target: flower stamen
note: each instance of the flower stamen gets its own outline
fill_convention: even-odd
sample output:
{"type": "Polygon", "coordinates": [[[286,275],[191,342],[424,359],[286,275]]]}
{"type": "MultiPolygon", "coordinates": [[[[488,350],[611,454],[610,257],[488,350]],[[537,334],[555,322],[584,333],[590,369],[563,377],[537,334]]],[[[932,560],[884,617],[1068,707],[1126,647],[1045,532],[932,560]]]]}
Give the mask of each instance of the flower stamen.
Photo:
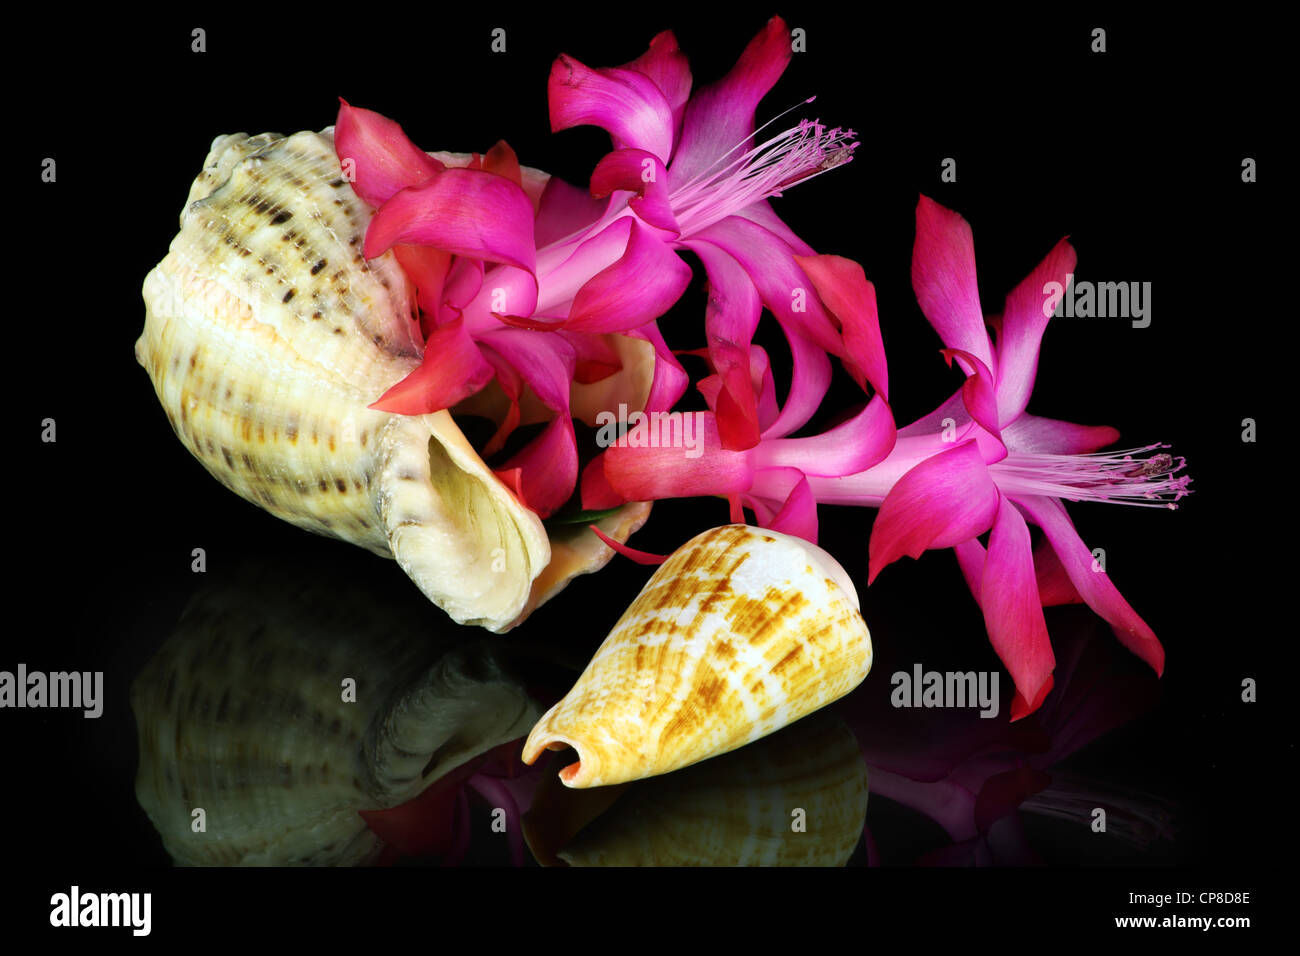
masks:
{"type": "Polygon", "coordinates": [[[1144,447],[1088,454],[1067,455],[1014,452],[988,468],[999,488],[1007,493],[1041,495],[1073,501],[1101,501],[1118,504],[1176,509],[1178,500],[1189,494],[1190,476],[1177,474],[1186,466],[1185,459],[1162,452],[1143,458],[1134,457],[1167,446],[1157,444],[1144,447]]]}

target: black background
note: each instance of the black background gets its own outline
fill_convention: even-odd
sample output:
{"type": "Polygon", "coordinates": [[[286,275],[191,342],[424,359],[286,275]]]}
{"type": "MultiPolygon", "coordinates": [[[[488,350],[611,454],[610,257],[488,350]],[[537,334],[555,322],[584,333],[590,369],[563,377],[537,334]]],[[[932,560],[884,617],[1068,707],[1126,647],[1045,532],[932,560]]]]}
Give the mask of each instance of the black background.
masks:
{"type": "MultiPolygon", "coordinates": [[[[1058,318],[1048,326],[1031,413],[1120,428],[1126,446],[1162,441],[1187,458],[1194,493],[1177,512],[1076,504],[1070,512],[1089,547],[1105,547],[1112,579],[1163,641],[1169,658],[1154,709],[1080,752],[1076,766],[1167,798],[1178,806],[1176,839],[1126,863],[1196,866],[1210,888],[1256,887],[1290,844],[1288,773],[1295,751],[1287,690],[1294,625],[1280,608],[1292,589],[1290,463],[1281,440],[1292,427],[1277,395],[1289,379],[1291,299],[1277,249],[1295,247],[1274,135],[1283,113],[1264,22],[1142,22],[1129,15],[956,15],[928,9],[906,16],[804,5],[778,11],[808,39],[759,111],[760,121],[816,93],[804,115],[859,131],[855,162],[792,190],[774,208],[814,248],[858,259],[876,285],[898,423],[928,412],[958,385],[912,295],[909,273],[918,192],[962,213],[974,230],[981,296],[988,312],[1066,234],[1078,250],[1080,280],[1152,282],[1152,324],[1058,318]],[[1259,680],[1260,703],[1240,703],[1242,678],[1259,680]],[[1092,27],[1107,28],[1107,53],[1090,53],[1092,27]],[[1260,182],[1242,183],[1241,160],[1257,158],[1260,182]],[[944,157],[957,159],[957,182],[939,182],[944,157]],[[1259,442],[1241,442],[1244,417],[1257,419],[1259,442]]],[[[222,489],[177,442],[131,349],[142,327],[141,281],[168,248],[187,189],[216,134],[319,129],[334,123],[338,96],[395,118],[424,149],[483,150],[505,137],[523,162],[584,185],[609,140],[596,128],[550,133],[545,77],[561,51],[594,66],[618,65],[640,54],[656,31],[674,29],[699,85],[721,76],[770,14],[668,7],[545,8],[526,15],[468,5],[412,13],[360,4],[345,10],[228,10],[46,27],[11,40],[45,68],[14,86],[5,161],[17,196],[9,258],[10,566],[2,668],[105,670],[107,711],[97,722],[66,711],[6,711],[1,717],[7,868],[37,874],[15,922],[45,924],[48,894],[100,873],[106,886],[166,889],[168,858],[131,793],[136,748],[125,688],[197,587],[189,550],[204,546],[213,572],[256,554],[329,560],[346,545],[297,532],[222,489]],[[57,444],[39,441],[44,417],[57,419],[57,444]],[[39,181],[44,157],[57,159],[57,183],[39,181]],[[193,27],[206,28],[207,53],[190,52],[193,27]],[[489,50],[495,26],[507,29],[507,53],[489,50]]],[[[950,552],[899,562],[866,589],[866,542],[873,511],[823,508],[822,542],[856,578],[880,658],[870,679],[883,695],[890,662],[993,668],[999,665],[950,552]]],[[[1102,922],[1128,889],[1178,888],[1176,877],[1057,873],[1059,894],[1031,879],[943,876],[870,886],[875,891],[997,907],[1030,893],[1036,912],[1102,922]]],[[[593,650],[649,573],[621,560],[581,581],[528,622],[533,632],[593,650]]],[[[723,502],[663,502],[631,544],[660,553],[727,517],[723,502]]],[[[702,346],[703,284],[698,282],[660,325],[674,348],[702,346]]],[[[234,902],[265,882],[212,876],[217,898],[234,902]]],[[[876,831],[906,816],[881,800],[867,818],[876,831]]],[[[843,379],[825,405],[828,414],[854,399],[843,379]]],[[[345,559],[399,575],[396,566],[352,554],[345,559]]],[[[383,894],[411,892],[389,877],[383,894]]]]}

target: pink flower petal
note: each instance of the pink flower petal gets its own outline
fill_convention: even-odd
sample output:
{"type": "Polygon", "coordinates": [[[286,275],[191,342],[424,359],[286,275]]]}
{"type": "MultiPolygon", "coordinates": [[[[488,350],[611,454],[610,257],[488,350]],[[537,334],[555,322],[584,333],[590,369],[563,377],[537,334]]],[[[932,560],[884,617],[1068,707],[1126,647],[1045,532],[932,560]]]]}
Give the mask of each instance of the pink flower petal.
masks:
{"type": "Polygon", "coordinates": [[[405,415],[427,414],[449,407],[483,388],[493,378],[493,368],[483,357],[459,319],[435,330],[428,340],[421,365],[387,391],[370,408],[405,415]]]}
{"type": "MultiPolygon", "coordinates": [[[[650,448],[649,442],[664,434],[661,419],[657,434],[649,422],[629,429],[625,436],[604,452],[604,476],[610,488],[624,499],[639,501],[705,495],[725,495],[747,491],[754,478],[747,451],[728,451],[722,447],[715,418],[711,413],[672,413],[681,416],[692,415],[698,454],[683,443],[650,448]]],[[[678,428],[685,422],[679,419],[678,428]]]]}
{"type": "Polygon", "coordinates": [[[1149,665],[1160,675],[1163,671],[1165,654],[1162,646],[1151,629],[1123,598],[1104,570],[1094,571],[1093,555],[1079,537],[1062,503],[1058,499],[1036,496],[1016,496],[1016,502],[1029,518],[1042,529],[1078,593],[1091,608],[1111,625],[1121,643],[1149,665]]]}
{"type": "Polygon", "coordinates": [[[607,546],[638,564],[654,566],[664,563],[669,556],[656,554],[632,548],[609,537],[594,524],[587,525],[607,546]]]}
{"type": "Polygon", "coordinates": [[[601,452],[583,468],[580,486],[582,508],[588,510],[601,510],[621,506],[627,499],[615,492],[609,484],[604,472],[605,452],[601,452]]]}
{"type": "Polygon", "coordinates": [[[546,406],[568,417],[570,387],[575,365],[574,347],[562,337],[554,334],[506,328],[479,335],[478,341],[492,348],[505,358],[546,406]]]}
{"type": "Polygon", "coordinates": [[[990,528],[997,513],[1000,495],[991,478],[975,442],[968,441],[920,462],[902,476],[885,497],[874,523],[869,542],[869,585],[885,566],[905,555],[916,558],[927,549],[943,549],[977,536],[990,528]]]}
{"type": "Polygon", "coordinates": [[[609,204],[593,198],[588,191],[553,176],[547,181],[541,197],[535,223],[535,235],[537,247],[542,248],[588,228],[600,218],[609,204]]]}
{"type": "Polygon", "coordinates": [[[638,149],[623,149],[609,153],[599,162],[593,173],[590,186],[591,196],[602,199],[617,190],[632,191],[637,195],[629,201],[629,205],[642,220],[675,236],[681,232],[671,206],[668,189],[669,178],[666,168],[662,162],[647,151],[638,149]]]}
{"type": "Polygon", "coordinates": [[[986,550],[976,537],[954,545],[954,551],[957,557],[960,569],[968,587],[977,604],[981,606],[982,596],[982,584],[986,558],[986,550]]]}
{"type": "Polygon", "coordinates": [[[452,260],[451,254],[433,247],[410,245],[398,245],[393,247],[393,252],[403,270],[416,286],[419,305],[424,312],[430,327],[425,329],[426,336],[437,322],[442,303],[443,289],[452,260]]]}
{"type": "Polygon", "coordinates": [[[552,133],[582,125],[595,125],[609,132],[616,148],[633,147],[646,150],[666,164],[671,157],[674,123],[672,108],[656,83],[643,73],[626,69],[592,69],[566,55],[560,55],[553,65],[548,84],[548,95],[552,133]]]}
{"type": "Polygon", "coordinates": [[[1044,607],[1083,603],[1083,599],[1070,580],[1064,566],[1051,545],[1050,540],[1043,538],[1035,548],[1033,557],[1038,586],[1040,603],[1044,607]]]}
{"type": "Polygon", "coordinates": [[[594,333],[620,332],[638,328],[662,315],[679,299],[691,282],[692,270],[672,248],[638,222],[629,219],[631,230],[623,256],[615,263],[594,275],[577,293],[565,327],[570,330],[594,333]]]}
{"type": "Polygon", "coordinates": [[[576,442],[571,419],[566,415],[558,415],[543,432],[497,471],[512,488],[523,505],[544,518],[552,514],[569,500],[576,485],[578,473],[578,460],[576,442]]]}
{"type": "Polygon", "coordinates": [[[687,104],[682,127],[682,136],[672,163],[674,183],[679,185],[742,154],[754,144],[742,145],[753,134],[755,108],[783,73],[792,55],[789,29],[779,17],[773,17],[744,50],[738,61],[723,79],[695,93],[687,104]],[[739,145],[739,152],[730,152],[739,145]]]}
{"type": "Polygon", "coordinates": [[[792,371],[790,391],[776,419],[762,429],[762,439],[782,438],[805,425],[818,409],[830,386],[832,371],[830,360],[823,350],[789,328],[784,330],[792,355],[792,371]]]}
{"type": "Polygon", "coordinates": [[[335,150],[346,171],[349,160],[353,164],[354,178],[352,185],[354,192],[372,206],[378,208],[398,191],[406,187],[419,184],[445,169],[444,164],[424,153],[405,136],[399,124],[371,110],[352,107],[340,97],[341,105],[334,131],[335,150]]]}
{"type": "Polygon", "coordinates": [[[646,405],[646,412],[670,410],[680,399],[689,385],[689,377],[667,345],[656,324],[652,321],[639,329],[629,331],[628,335],[648,341],[654,347],[656,355],[652,384],[646,405]]]}
{"type": "Polygon", "coordinates": [[[913,288],[923,312],[946,346],[963,350],[976,356],[992,371],[997,372],[979,301],[972,234],[969,225],[961,216],[921,195],[916,212],[917,231],[913,254],[912,271],[913,288]]]}
{"type": "Polygon", "coordinates": [[[973,419],[988,432],[1000,440],[997,401],[992,373],[976,356],[959,349],[945,349],[940,351],[950,368],[955,358],[961,365],[967,376],[962,388],[963,403],[973,419]]]}
{"type": "Polygon", "coordinates": [[[1052,313],[1043,314],[1050,296],[1044,290],[1048,283],[1057,282],[1064,289],[1068,275],[1073,273],[1077,260],[1076,250],[1063,238],[1028,277],[1007,296],[998,343],[997,390],[1000,421],[1009,422],[1025,410],[1035,381],[1041,338],[1052,313]]]}
{"type": "Polygon", "coordinates": [[[836,477],[860,473],[885,459],[894,446],[896,435],[891,411],[881,395],[877,393],[857,415],[845,422],[819,435],[802,438],[763,441],[754,454],[756,467],[771,467],[788,466],[798,468],[805,476],[836,477]]]}
{"type": "Polygon", "coordinates": [[[1015,721],[1038,709],[1052,685],[1052,673],[1055,663],[1041,604],[1033,563],[1029,530],[1022,516],[1008,499],[1001,496],[989,541],[981,587],[981,605],[992,646],[1015,682],[1016,692],[1012,703],[1011,720],[1015,721]]]}
{"type": "Polygon", "coordinates": [[[797,469],[781,469],[791,473],[790,477],[794,479],[793,485],[780,510],[775,516],[765,523],[765,527],[802,538],[816,544],[818,536],[818,519],[815,499],[811,491],[806,477],[799,473],[797,469]]]}
{"type": "Polygon", "coordinates": [[[865,391],[867,381],[888,401],[888,378],[886,358],[880,332],[875,290],[859,263],[839,256],[823,255],[810,257],[795,256],[795,260],[807,275],[821,300],[840,323],[846,369],[865,391]]]}
{"type": "Polygon", "coordinates": [[[1002,437],[1009,450],[1017,452],[1052,454],[1079,454],[1090,453],[1117,442],[1120,436],[1118,431],[1108,426],[1087,426],[1026,414],[1022,414],[1002,429],[1002,437]]]}
{"type": "Polygon", "coordinates": [[[695,233],[687,245],[693,249],[695,241],[703,240],[714,244],[729,254],[742,266],[761,295],[762,301],[784,327],[792,328],[827,351],[840,355],[844,348],[839,332],[797,261],[793,249],[780,237],[748,219],[737,216],[729,216],[695,233]]]}
{"type": "Polygon", "coordinates": [[[718,425],[724,447],[736,451],[758,444],[760,433],[756,397],[751,382],[748,352],[761,312],[761,301],[755,286],[742,266],[731,256],[710,242],[698,241],[690,246],[704,264],[709,282],[709,295],[705,321],[710,361],[723,383],[717,406],[718,425]]]}
{"type": "Polygon", "coordinates": [[[509,265],[534,272],[533,206],[521,187],[497,175],[479,170],[454,168],[445,171],[419,185],[398,191],[377,211],[368,228],[365,241],[365,258],[375,258],[396,243],[428,245],[458,255],[509,265]]]}
{"type": "Polygon", "coordinates": [[[672,31],[664,31],[654,37],[646,53],[624,65],[625,69],[635,70],[648,76],[663,94],[672,112],[674,119],[673,133],[675,142],[679,133],[686,104],[689,98],[692,84],[692,78],[687,58],[681,51],[672,31]]]}

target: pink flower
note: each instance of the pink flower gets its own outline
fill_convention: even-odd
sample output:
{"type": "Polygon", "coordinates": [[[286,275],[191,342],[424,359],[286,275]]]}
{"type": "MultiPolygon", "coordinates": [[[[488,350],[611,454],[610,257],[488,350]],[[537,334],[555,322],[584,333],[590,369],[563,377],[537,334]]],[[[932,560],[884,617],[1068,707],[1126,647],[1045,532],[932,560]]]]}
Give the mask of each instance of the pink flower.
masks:
{"type": "Polygon", "coordinates": [[[590,123],[609,131],[616,149],[599,162],[591,181],[592,195],[612,197],[605,217],[634,216],[633,235],[651,234],[670,248],[694,252],[706,267],[710,296],[706,315],[707,351],[721,386],[716,395],[718,435],[724,448],[734,451],[753,447],[760,441],[760,414],[751,378],[749,349],[763,306],[772,311],[798,353],[797,336],[870,372],[884,365],[853,354],[849,346],[867,349],[871,344],[844,335],[814,294],[797,257],[815,254],[773,212],[767,200],[789,187],[851,160],[854,132],[803,121],[760,142],[753,124],[756,107],[783,72],[791,57],[790,32],[782,20],[774,17],[746,48],[735,66],[722,80],[692,94],[690,69],[671,32],[657,35],[644,55],[620,68],[594,70],[565,55],[556,60],[548,86],[553,130],[590,123]]]}
{"type": "Polygon", "coordinates": [[[969,376],[960,391],[936,411],[900,431],[892,453],[878,464],[854,476],[809,478],[811,492],[818,502],[880,506],[869,544],[871,581],[893,560],[932,549],[954,548],[969,587],[983,611],[991,642],[1016,683],[1012,720],[1037,710],[1052,686],[1053,654],[1042,610],[1045,605],[1084,601],[1109,623],[1124,646],[1162,673],[1165,652],[1151,629],[1125,601],[1076,532],[1061,501],[1094,501],[1174,508],[1191,479],[1176,476],[1186,463],[1151,447],[1104,453],[1096,451],[1119,438],[1114,428],[1076,425],[1024,413],[1035,378],[1040,341],[1049,318],[1045,287],[1074,271],[1075,251],[1064,239],[1008,297],[1003,314],[987,321],[997,334],[996,345],[989,335],[978,298],[971,229],[962,217],[922,196],[918,206],[912,282],[923,312],[944,341],[948,362],[956,361],[969,376]],[[1040,526],[1046,545],[1033,551],[1027,521],[1040,526]],[[987,549],[977,538],[990,531],[987,549]]]}
{"type": "MultiPolygon", "coordinates": [[[[711,411],[699,414],[701,446],[692,457],[680,447],[656,447],[631,432],[626,443],[609,449],[584,476],[583,498],[586,508],[608,507],[621,501],[711,495],[728,497],[732,522],[744,522],[743,507],[753,510],[759,525],[817,541],[817,513],[808,478],[857,474],[882,460],[894,446],[895,429],[885,392],[879,391],[859,413],[821,435],[798,438],[787,437],[806,424],[828,390],[831,374],[830,361],[819,347],[798,334],[788,335],[794,360],[791,390],[784,406],[778,408],[768,355],[760,346],[747,345],[750,365],[747,385],[754,397],[761,437],[753,446],[738,450],[726,448],[721,433],[725,412],[719,407],[726,388],[721,375],[715,373],[698,383],[711,411]]],[[[887,388],[887,373],[880,341],[874,289],[857,263],[834,256],[796,257],[825,304],[826,311],[840,322],[854,351],[871,372],[854,371],[863,386],[867,375],[887,388]]]]}

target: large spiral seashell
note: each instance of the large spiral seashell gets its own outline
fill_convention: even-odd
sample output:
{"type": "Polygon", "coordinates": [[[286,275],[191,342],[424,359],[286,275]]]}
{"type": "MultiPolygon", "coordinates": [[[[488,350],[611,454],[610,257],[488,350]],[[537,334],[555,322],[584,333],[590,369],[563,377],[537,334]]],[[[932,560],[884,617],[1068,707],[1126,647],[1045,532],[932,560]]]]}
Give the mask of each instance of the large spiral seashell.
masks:
{"type": "MultiPolygon", "coordinates": [[[[447,412],[403,417],[366,407],[419,364],[423,348],[413,294],[392,252],[368,261],[361,255],[364,235],[373,212],[345,181],[329,129],[319,133],[218,136],[192,187],[169,253],[145,279],[146,323],[135,349],[181,442],[219,481],[249,501],[302,528],[342,539],[396,560],[423,592],[458,622],[504,631],[578,575],[601,567],[614,553],[593,537],[555,566],[543,523],[492,473],[447,412]]],[[[602,528],[623,541],[644,522],[648,506],[634,505],[602,528]]],[[[546,181],[545,174],[525,169],[526,186],[546,181]]]]}
{"type": "Polygon", "coordinates": [[[596,866],[842,866],[849,860],[862,838],[868,802],[868,771],[855,736],[844,722],[825,710],[741,749],[671,774],[627,785],[592,791],[568,790],[549,778],[542,783],[524,822],[524,834],[534,855],[544,865],[596,866]],[[571,803],[621,790],[610,806],[567,806],[571,803]]]}
{"type": "Polygon", "coordinates": [[[138,799],[178,865],[355,865],[373,861],[384,847],[357,811],[388,809],[412,800],[442,776],[480,754],[523,735],[540,710],[484,641],[464,642],[477,633],[445,622],[440,632],[428,634],[428,615],[400,613],[382,592],[329,575],[270,573],[263,567],[228,585],[210,587],[191,600],[175,630],[133,682],[131,699],[139,736],[138,799]],[[355,700],[345,696],[343,680],[355,680],[355,700]],[[204,828],[196,831],[194,810],[203,809],[204,828]]]}
{"type": "Polygon", "coordinates": [[[707,531],[686,543],[662,564],[612,630],[570,692],[544,715],[528,736],[522,759],[532,764],[544,749],[575,748],[580,759],[559,773],[569,787],[603,786],[666,773],[732,750],[775,731],[848,693],[867,676],[872,656],[870,639],[851,579],[829,554],[801,539],[745,525],[729,525],[707,531]]]}

